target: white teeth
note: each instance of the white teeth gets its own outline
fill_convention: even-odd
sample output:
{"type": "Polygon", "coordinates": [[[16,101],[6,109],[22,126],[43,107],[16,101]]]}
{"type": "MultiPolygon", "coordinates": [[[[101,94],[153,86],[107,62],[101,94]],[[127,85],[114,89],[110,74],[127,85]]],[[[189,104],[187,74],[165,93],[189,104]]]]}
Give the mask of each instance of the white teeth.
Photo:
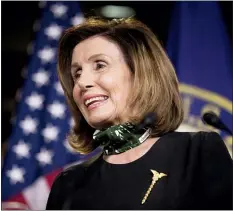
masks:
{"type": "Polygon", "coordinates": [[[90,103],[97,100],[105,100],[109,97],[105,96],[101,96],[97,97],[91,98],[85,101],[85,104],[86,106],[90,103]]]}

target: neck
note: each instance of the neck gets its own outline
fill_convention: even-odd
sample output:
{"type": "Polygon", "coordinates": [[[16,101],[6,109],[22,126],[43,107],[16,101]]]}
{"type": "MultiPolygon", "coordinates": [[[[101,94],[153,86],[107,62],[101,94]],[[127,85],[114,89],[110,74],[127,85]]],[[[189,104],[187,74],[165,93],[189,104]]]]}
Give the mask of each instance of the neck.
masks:
{"type": "Polygon", "coordinates": [[[127,151],[119,154],[109,155],[103,155],[103,159],[107,162],[113,164],[126,164],[134,161],[140,158],[146,154],[159,138],[160,137],[155,137],[157,138],[149,138],[144,142],[138,146],[127,151]]]}

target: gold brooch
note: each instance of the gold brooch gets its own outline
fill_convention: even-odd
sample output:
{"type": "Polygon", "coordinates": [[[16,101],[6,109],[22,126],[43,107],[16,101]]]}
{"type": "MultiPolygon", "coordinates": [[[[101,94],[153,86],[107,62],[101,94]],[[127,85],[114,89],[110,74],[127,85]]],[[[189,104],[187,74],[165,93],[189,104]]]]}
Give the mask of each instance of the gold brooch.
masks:
{"type": "Polygon", "coordinates": [[[167,175],[163,173],[159,173],[156,171],[151,169],[151,171],[153,174],[152,180],[151,184],[146,193],[141,203],[144,204],[148,197],[153,187],[157,181],[161,178],[165,176],[167,176],[167,175]]]}

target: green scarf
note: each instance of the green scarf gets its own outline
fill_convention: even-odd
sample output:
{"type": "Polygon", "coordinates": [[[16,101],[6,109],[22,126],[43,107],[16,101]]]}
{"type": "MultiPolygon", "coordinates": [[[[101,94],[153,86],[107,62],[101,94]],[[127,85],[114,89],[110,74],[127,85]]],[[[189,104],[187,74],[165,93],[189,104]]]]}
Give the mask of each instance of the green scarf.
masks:
{"type": "Polygon", "coordinates": [[[98,130],[97,129],[93,135],[93,142],[95,146],[96,147],[100,146],[103,147],[104,153],[105,155],[109,155],[122,153],[139,145],[145,141],[149,136],[151,132],[151,129],[149,128],[138,129],[136,126],[130,123],[124,123],[126,124],[114,125],[106,129],[98,130]]]}

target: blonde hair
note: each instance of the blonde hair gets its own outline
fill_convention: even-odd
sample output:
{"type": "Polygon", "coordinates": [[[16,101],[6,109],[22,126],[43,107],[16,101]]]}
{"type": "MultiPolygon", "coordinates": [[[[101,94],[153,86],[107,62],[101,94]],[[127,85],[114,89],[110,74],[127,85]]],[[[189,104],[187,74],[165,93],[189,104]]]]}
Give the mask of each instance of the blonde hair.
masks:
{"type": "Polygon", "coordinates": [[[178,87],[178,80],[174,68],[164,50],[153,32],[144,24],[138,20],[131,18],[110,21],[101,18],[91,17],[81,24],[77,26],[65,30],[59,42],[58,57],[58,75],[73,116],[75,124],[69,135],[69,141],[72,147],[76,149],[79,153],[86,154],[94,150],[92,143],[92,136],[95,130],[85,120],[74,101],[72,94],[74,83],[72,78],[70,69],[73,49],[77,44],[86,39],[93,36],[101,36],[116,43],[121,49],[124,56],[125,60],[133,75],[133,91],[130,96],[129,107],[134,108],[135,112],[128,117],[131,122],[136,124],[140,122],[148,112],[154,112],[156,116],[156,121],[152,130],[151,137],[161,136],[178,128],[183,119],[183,107],[181,98],[178,87]]]}

